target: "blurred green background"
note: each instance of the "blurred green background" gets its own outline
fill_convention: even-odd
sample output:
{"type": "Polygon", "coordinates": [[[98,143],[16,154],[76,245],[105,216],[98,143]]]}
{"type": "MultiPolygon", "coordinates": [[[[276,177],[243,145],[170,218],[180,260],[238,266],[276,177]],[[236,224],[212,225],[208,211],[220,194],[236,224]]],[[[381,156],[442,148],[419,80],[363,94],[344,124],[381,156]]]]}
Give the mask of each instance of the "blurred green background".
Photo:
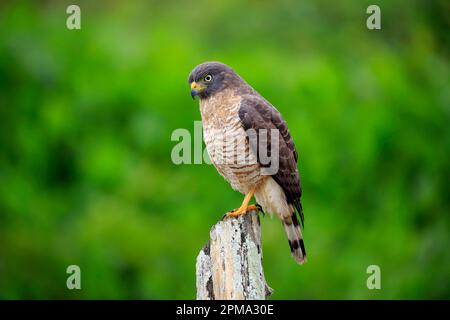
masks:
{"type": "Polygon", "coordinates": [[[450,184],[450,75],[450,1],[376,1],[382,13],[382,30],[371,31],[366,28],[366,8],[374,1],[194,1],[13,1],[0,3],[0,298],[44,298],[195,299],[195,257],[208,240],[210,227],[227,211],[238,206],[242,199],[210,165],[173,165],[169,154],[176,143],[169,138],[175,128],[186,128],[193,132],[193,120],[200,120],[198,101],[191,100],[186,76],[198,63],[216,59],[230,65],[284,114],[299,151],[305,215],[305,241],[310,261],[301,267],[292,260],[280,221],[266,217],[262,220],[264,265],[267,281],[276,291],[271,299],[349,299],[450,298],[450,184]],[[75,3],[81,7],[82,30],[66,29],[66,6],[75,3]],[[66,267],[72,263],[81,266],[81,291],[66,289],[66,267]],[[381,290],[366,289],[366,267],[372,264],[381,266],[381,290]]]}

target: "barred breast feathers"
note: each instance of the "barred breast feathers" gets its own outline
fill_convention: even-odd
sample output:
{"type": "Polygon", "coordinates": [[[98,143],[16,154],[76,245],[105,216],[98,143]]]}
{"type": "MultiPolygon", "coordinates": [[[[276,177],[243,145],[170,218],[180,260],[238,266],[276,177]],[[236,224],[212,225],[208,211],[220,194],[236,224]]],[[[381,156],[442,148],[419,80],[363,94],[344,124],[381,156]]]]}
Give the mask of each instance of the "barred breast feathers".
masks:
{"type": "Polygon", "coordinates": [[[200,102],[200,109],[202,116],[205,143],[207,148],[208,154],[212,162],[222,176],[231,184],[232,188],[243,193],[247,192],[250,188],[261,180],[260,169],[257,159],[250,147],[248,142],[247,135],[240,122],[239,115],[240,102],[241,98],[229,91],[225,91],[200,102]]]}

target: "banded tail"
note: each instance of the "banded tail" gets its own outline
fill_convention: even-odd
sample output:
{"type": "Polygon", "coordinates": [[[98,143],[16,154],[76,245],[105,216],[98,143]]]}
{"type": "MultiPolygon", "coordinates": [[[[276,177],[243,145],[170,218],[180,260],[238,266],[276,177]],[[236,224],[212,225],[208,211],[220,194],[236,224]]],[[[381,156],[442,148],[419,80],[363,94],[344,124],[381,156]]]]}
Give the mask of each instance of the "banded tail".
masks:
{"type": "Polygon", "coordinates": [[[306,252],[302,235],[299,222],[294,210],[290,217],[284,218],[282,219],[282,223],[284,227],[288,240],[291,251],[291,253],[295,259],[298,264],[302,264],[307,261],[306,252]]]}

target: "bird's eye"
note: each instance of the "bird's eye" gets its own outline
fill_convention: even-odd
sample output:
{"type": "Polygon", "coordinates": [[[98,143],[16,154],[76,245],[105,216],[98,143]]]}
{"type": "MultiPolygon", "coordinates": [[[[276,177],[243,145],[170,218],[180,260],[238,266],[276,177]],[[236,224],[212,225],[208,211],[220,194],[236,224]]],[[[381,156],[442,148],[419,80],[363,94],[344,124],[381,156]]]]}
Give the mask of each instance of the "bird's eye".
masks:
{"type": "Polygon", "coordinates": [[[209,74],[207,75],[206,75],[204,79],[206,82],[210,82],[212,80],[212,76],[209,74]]]}

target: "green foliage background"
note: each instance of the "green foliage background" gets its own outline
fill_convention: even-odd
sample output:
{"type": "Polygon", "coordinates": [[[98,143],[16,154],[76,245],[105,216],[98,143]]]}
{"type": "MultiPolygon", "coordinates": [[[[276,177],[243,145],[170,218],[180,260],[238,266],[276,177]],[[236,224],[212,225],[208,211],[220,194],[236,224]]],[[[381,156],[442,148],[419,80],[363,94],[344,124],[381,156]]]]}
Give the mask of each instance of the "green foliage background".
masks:
{"type": "Polygon", "coordinates": [[[195,257],[209,237],[209,228],[227,211],[238,206],[242,200],[210,165],[173,165],[170,156],[175,143],[169,138],[175,128],[186,128],[193,132],[193,120],[200,120],[198,102],[190,99],[187,77],[194,65],[209,60],[220,60],[232,66],[284,114],[299,151],[306,220],[304,234],[309,257],[307,265],[297,266],[291,257],[280,222],[267,216],[262,220],[265,276],[275,291],[272,299],[347,299],[450,298],[449,180],[450,176],[449,1],[376,1],[382,11],[382,30],[372,32],[366,28],[366,8],[374,1],[213,1],[187,1],[13,1],[0,3],[0,298],[49,298],[190,299],[195,297],[195,257]],[[66,287],[66,266],[77,263],[82,269],[82,291],[69,291],[66,287]],[[82,9],[82,30],[66,30],[66,7],[76,2],[82,9]],[[382,267],[382,290],[369,291],[366,286],[366,268],[373,263],[382,267]]]}

